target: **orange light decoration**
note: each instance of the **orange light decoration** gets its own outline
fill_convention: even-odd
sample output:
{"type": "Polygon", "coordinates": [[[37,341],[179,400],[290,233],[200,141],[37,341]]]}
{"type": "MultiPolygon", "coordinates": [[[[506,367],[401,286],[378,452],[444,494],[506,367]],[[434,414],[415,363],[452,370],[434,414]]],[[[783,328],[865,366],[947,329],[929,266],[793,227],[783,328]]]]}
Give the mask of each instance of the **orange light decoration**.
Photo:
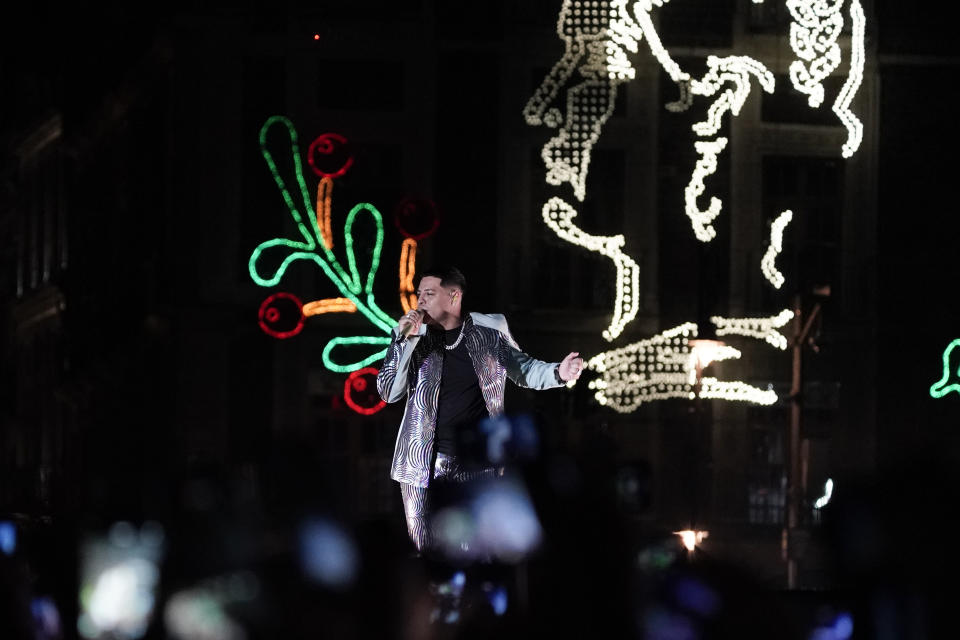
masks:
{"type": "Polygon", "coordinates": [[[302,312],[303,316],[306,317],[328,313],[339,312],[352,313],[357,311],[356,305],[349,298],[330,298],[310,302],[303,305],[302,312]]]}
{"type": "Polygon", "coordinates": [[[416,269],[416,263],[417,241],[412,238],[406,238],[403,242],[401,249],[401,254],[399,264],[399,289],[401,305],[406,313],[417,308],[418,304],[413,283],[413,279],[416,269]]]}
{"type": "Polygon", "coordinates": [[[328,249],[333,249],[333,239],[331,227],[331,206],[333,183],[333,179],[328,176],[324,176],[320,181],[318,185],[316,205],[317,226],[320,231],[324,246],[328,249]]]}

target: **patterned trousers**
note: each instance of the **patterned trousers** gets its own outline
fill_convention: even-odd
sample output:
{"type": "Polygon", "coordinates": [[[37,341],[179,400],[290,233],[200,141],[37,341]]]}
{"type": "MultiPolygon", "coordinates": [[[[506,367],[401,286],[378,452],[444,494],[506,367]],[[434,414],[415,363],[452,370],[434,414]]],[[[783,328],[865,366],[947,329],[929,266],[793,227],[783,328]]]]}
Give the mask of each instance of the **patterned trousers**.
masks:
{"type": "Polygon", "coordinates": [[[456,458],[437,453],[431,486],[426,488],[400,482],[401,494],[409,537],[419,553],[435,549],[435,537],[431,522],[432,511],[431,488],[443,488],[442,485],[460,484],[477,480],[490,479],[503,475],[503,469],[489,467],[477,469],[465,469],[458,462],[456,458]]]}

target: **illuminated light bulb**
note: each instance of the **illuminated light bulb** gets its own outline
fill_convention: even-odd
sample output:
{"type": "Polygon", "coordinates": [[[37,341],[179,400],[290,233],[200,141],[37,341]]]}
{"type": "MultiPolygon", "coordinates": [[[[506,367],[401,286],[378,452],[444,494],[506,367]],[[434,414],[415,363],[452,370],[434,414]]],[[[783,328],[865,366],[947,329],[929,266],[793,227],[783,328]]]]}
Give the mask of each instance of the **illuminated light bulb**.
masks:
{"type": "MultiPolygon", "coordinates": [[[[621,413],[630,413],[645,403],[673,398],[691,399],[696,396],[694,386],[696,379],[696,358],[689,340],[698,336],[696,323],[685,323],[654,336],[617,349],[597,354],[587,361],[586,367],[601,375],[587,383],[599,403],[621,413]]],[[[777,400],[774,392],[759,389],[741,381],[721,381],[710,377],[701,379],[701,397],[707,398],[770,404],[777,400]]],[[[713,349],[712,354],[716,360],[738,358],[741,352],[732,348],[713,349]]]]}
{"type": "Polygon", "coordinates": [[[824,495],[816,500],[813,508],[820,509],[827,505],[831,500],[834,484],[832,480],[828,478],[824,487],[824,495]]]}
{"type": "Polygon", "coordinates": [[[623,234],[613,236],[598,236],[585,233],[573,221],[578,212],[559,197],[553,197],[543,206],[542,215],[546,225],[561,238],[567,241],[610,258],[616,266],[616,295],[614,303],[614,312],[609,327],[601,333],[606,340],[611,341],[621,334],[625,325],[634,319],[638,311],[639,267],[635,261],[621,250],[625,242],[623,234]]]}
{"type": "Polygon", "coordinates": [[[770,244],[761,261],[761,270],[765,278],[777,289],[781,288],[785,280],[784,276],[776,269],[775,262],[777,256],[782,250],[783,233],[786,227],[792,219],[793,213],[789,210],[785,210],[775,219],[771,226],[770,240],[770,244]]]}
{"type": "Polygon", "coordinates": [[[330,298],[311,302],[303,304],[302,313],[304,317],[307,317],[328,313],[341,312],[352,313],[357,311],[356,305],[349,298],[330,298]]]}
{"type": "Polygon", "coordinates": [[[843,0],[787,0],[786,5],[793,19],[790,28],[790,45],[798,59],[793,61],[789,68],[789,74],[793,85],[796,90],[807,95],[809,106],[816,108],[822,104],[824,97],[824,88],[821,82],[839,66],[841,59],[841,51],[837,42],[843,27],[843,17],[841,11],[843,0]]]}
{"type": "Polygon", "coordinates": [[[744,56],[731,56],[720,58],[712,55],[707,58],[708,71],[701,80],[695,80],[690,83],[690,92],[695,95],[714,96],[725,83],[732,83],[734,87],[724,90],[709,108],[707,120],[693,125],[694,132],[699,136],[710,136],[719,131],[723,114],[730,111],[734,116],[738,115],[750,92],[750,75],[755,76],[766,93],[774,93],[775,77],[763,64],[752,58],[744,56]]]}
{"type": "Polygon", "coordinates": [[[862,122],[849,108],[854,96],[862,83],[865,58],[865,18],[863,9],[859,0],[852,0],[850,5],[851,25],[851,67],[850,72],[833,105],[833,110],[846,128],[848,132],[848,137],[842,148],[842,156],[849,159],[858,149],[862,141],[863,129],[862,122]]]}
{"type": "Polygon", "coordinates": [[[709,319],[716,327],[716,336],[735,335],[756,338],[764,341],[778,349],[785,350],[788,344],[787,338],[777,330],[791,320],[794,316],[794,312],[789,309],[785,309],[775,316],[756,318],[725,318],[718,316],[714,316],[709,319]]]}
{"type": "Polygon", "coordinates": [[[697,545],[701,544],[703,540],[709,536],[709,531],[682,530],[673,532],[675,535],[679,536],[684,547],[690,552],[694,551],[697,545]]]}
{"type": "Polygon", "coordinates": [[[313,39],[316,41],[320,39],[320,38],[319,34],[314,34],[313,39]]]}
{"type": "Polygon", "coordinates": [[[685,189],[685,212],[690,219],[696,238],[704,242],[709,242],[716,236],[716,232],[711,223],[719,214],[722,207],[722,201],[715,197],[711,196],[710,204],[706,211],[701,211],[697,203],[698,197],[702,195],[705,189],[704,179],[715,172],[717,167],[717,156],[726,146],[728,140],[724,137],[720,137],[713,141],[698,141],[694,143],[696,151],[701,157],[697,162],[690,181],[685,189]]]}
{"type": "Polygon", "coordinates": [[[418,303],[413,282],[414,275],[416,271],[416,263],[417,241],[412,238],[406,238],[403,242],[401,248],[401,254],[399,262],[399,290],[401,305],[405,313],[417,308],[418,303]]]}
{"type": "Polygon", "coordinates": [[[943,366],[941,379],[930,387],[929,392],[932,398],[937,399],[941,398],[949,392],[955,391],[960,395],[960,339],[956,339],[949,343],[942,355],[942,362],[943,366]],[[950,363],[953,358],[954,364],[950,363]]]}
{"type": "Polygon", "coordinates": [[[688,372],[688,384],[696,385],[697,369],[701,371],[714,362],[731,359],[739,359],[742,355],[740,351],[719,341],[695,339],[689,341],[690,349],[690,361],[687,366],[688,372]]]}
{"type": "Polygon", "coordinates": [[[333,241],[331,227],[331,206],[333,182],[331,177],[323,177],[318,184],[316,206],[317,226],[320,232],[322,241],[326,249],[333,249],[333,241]]]}

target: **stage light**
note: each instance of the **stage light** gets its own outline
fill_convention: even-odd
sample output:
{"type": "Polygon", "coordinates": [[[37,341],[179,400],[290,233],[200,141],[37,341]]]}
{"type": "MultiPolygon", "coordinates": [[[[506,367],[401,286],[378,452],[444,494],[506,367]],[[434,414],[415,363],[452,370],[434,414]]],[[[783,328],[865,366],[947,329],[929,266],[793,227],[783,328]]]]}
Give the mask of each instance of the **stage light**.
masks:
{"type": "Polygon", "coordinates": [[[770,240],[770,244],[761,261],[761,270],[764,276],[775,288],[779,289],[783,284],[785,279],[781,272],[778,271],[775,265],[775,261],[777,256],[782,250],[783,233],[786,227],[792,219],[793,213],[789,210],[785,210],[775,219],[771,226],[770,240]]]}
{"type": "Polygon", "coordinates": [[[685,189],[685,212],[691,221],[695,235],[700,241],[709,242],[716,236],[716,232],[711,223],[719,214],[722,207],[722,201],[715,197],[711,196],[710,204],[706,211],[701,211],[697,203],[697,198],[702,195],[705,189],[704,179],[716,171],[718,154],[725,148],[728,140],[724,137],[719,137],[714,142],[698,141],[694,143],[695,149],[701,157],[697,162],[690,181],[685,189]]]}
{"type": "Polygon", "coordinates": [[[621,233],[614,236],[598,236],[585,233],[573,221],[578,212],[559,197],[553,197],[543,206],[542,215],[546,225],[561,238],[567,241],[610,258],[616,267],[616,295],[614,303],[614,312],[609,326],[601,333],[606,340],[611,341],[620,335],[626,324],[634,319],[638,311],[639,268],[636,262],[621,250],[626,241],[621,233]]]}
{"type": "Polygon", "coordinates": [[[696,547],[701,544],[703,540],[709,536],[709,531],[690,530],[674,531],[673,533],[679,537],[684,547],[690,552],[694,551],[696,547]]]}
{"type": "Polygon", "coordinates": [[[737,335],[760,339],[780,350],[785,350],[788,345],[787,338],[776,329],[782,327],[794,317],[794,312],[789,309],[784,309],[778,315],[762,318],[726,318],[718,316],[714,316],[709,319],[716,327],[716,336],[737,335]]]}

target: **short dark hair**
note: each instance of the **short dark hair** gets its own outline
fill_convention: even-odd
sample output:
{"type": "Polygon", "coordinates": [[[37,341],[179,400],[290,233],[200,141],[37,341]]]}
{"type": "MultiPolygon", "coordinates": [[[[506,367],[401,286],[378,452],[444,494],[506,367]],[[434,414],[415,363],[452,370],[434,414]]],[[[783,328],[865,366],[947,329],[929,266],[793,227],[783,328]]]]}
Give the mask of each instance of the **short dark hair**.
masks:
{"type": "Polygon", "coordinates": [[[420,280],[425,277],[435,277],[440,279],[441,286],[448,288],[454,286],[460,289],[461,291],[466,292],[466,281],[465,277],[460,270],[455,267],[454,266],[435,266],[425,270],[420,275],[420,280]]]}

